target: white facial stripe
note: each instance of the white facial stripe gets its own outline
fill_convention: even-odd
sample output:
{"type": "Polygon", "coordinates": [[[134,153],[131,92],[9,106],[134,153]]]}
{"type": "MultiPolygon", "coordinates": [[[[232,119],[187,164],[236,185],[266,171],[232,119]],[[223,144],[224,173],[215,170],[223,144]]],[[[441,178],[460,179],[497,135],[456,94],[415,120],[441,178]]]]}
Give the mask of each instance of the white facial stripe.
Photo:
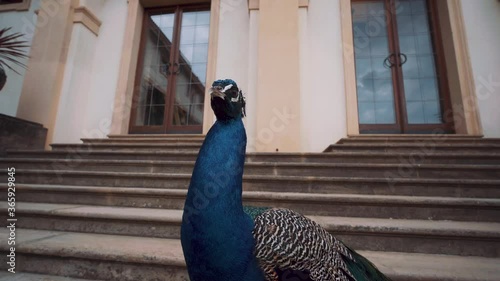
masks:
{"type": "Polygon", "coordinates": [[[227,85],[222,91],[224,93],[228,90],[232,88],[234,86],[231,84],[227,85]]]}

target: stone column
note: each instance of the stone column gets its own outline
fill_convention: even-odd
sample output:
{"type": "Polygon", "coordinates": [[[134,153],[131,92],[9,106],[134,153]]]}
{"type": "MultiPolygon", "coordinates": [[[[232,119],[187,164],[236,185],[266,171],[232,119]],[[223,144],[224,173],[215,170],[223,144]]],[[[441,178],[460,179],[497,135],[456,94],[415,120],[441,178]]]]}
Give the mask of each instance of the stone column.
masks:
{"type": "Polygon", "coordinates": [[[300,82],[299,55],[300,51],[299,38],[299,15],[298,10],[299,0],[260,0],[259,5],[258,65],[257,83],[257,105],[256,109],[258,113],[256,125],[256,140],[255,145],[257,151],[268,152],[276,151],[285,152],[293,152],[300,151],[300,82]]]}
{"type": "Polygon", "coordinates": [[[30,58],[28,62],[28,68],[26,72],[19,104],[17,117],[43,124],[48,130],[47,144],[51,142],[54,129],[61,90],[63,77],[72,30],[73,24],[73,15],[74,9],[78,4],[78,0],[67,1],[43,0],[41,1],[30,54],[30,58]]]}

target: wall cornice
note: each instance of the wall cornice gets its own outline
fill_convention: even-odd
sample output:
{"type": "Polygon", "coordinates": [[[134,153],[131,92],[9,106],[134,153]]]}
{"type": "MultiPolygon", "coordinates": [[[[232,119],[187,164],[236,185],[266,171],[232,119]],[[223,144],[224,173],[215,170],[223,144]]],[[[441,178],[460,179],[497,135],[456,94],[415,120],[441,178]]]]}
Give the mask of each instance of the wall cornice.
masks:
{"type": "Polygon", "coordinates": [[[97,36],[99,35],[99,30],[102,23],[102,21],[98,19],[98,17],[94,14],[87,8],[83,6],[75,7],[73,21],[75,23],[80,23],[82,24],[93,33],[97,36]]]}

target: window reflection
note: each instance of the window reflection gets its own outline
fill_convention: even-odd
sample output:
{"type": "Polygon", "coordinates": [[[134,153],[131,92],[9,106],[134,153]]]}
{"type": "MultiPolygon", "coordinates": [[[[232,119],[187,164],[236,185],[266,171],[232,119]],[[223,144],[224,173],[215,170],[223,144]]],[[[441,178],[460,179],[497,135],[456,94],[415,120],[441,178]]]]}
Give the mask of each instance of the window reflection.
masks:
{"type": "Polygon", "coordinates": [[[179,72],[177,76],[177,82],[175,96],[174,109],[172,123],[174,125],[202,125],[203,111],[203,104],[205,88],[208,53],[209,30],[210,14],[208,11],[199,11],[195,12],[185,12],[182,19],[180,41],[180,51],[179,72]]]}
{"type": "Polygon", "coordinates": [[[396,14],[385,9],[383,0],[368,0],[366,1],[351,1],[352,8],[354,49],[359,120],[360,124],[396,124],[395,93],[401,95],[398,108],[403,112],[406,106],[407,117],[400,120],[409,124],[442,124],[441,101],[438,84],[438,78],[436,63],[436,56],[433,46],[433,30],[431,30],[430,17],[426,0],[396,0],[396,14]],[[396,24],[396,28],[389,33],[386,20],[390,20],[391,24],[396,24]],[[401,64],[397,64],[396,59],[398,55],[401,64]],[[394,90],[394,84],[399,88],[394,90]],[[389,56],[393,52],[393,57],[389,56]]]}
{"type": "Polygon", "coordinates": [[[139,126],[146,126],[163,125],[163,121],[165,116],[165,98],[169,80],[168,71],[168,64],[170,60],[170,54],[172,45],[171,41],[173,30],[174,14],[163,14],[161,15],[154,15],[150,16],[150,22],[148,25],[148,32],[144,48],[144,52],[140,90],[137,103],[137,108],[135,124],[139,126]]]}
{"type": "Polygon", "coordinates": [[[142,76],[138,91],[136,116],[135,125],[142,126],[162,125],[165,119],[165,107],[174,109],[169,113],[172,121],[171,125],[179,126],[184,125],[202,125],[203,118],[204,98],[208,56],[208,51],[210,15],[210,11],[196,11],[194,12],[183,12],[180,26],[176,26],[175,13],[149,15],[149,21],[147,33],[143,48],[142,76]],[[175,86],[170,87],[173,92],[169,95],[173,100],[174,105],[169,106],[166,100],[168,84],[175,82],[175,86]],[[178,34],[179,42],[173,43],[174,34],[178,34]],[[173,49],[177,49],[178,45],[178,52],[171,54],[173,49]]]}
{"type": "Polygon", "coordinates": [[[369,2],[352,2],[353,14],[353,29],[355,50],[358,103],[359,121],[360,124],[395,124],[395,114],[392,78],[392,74],[390,69],[384,67],[384,60],[389,54],[389,43],[383,1],[373,1],[369,2]]]}
{"type": "Polygon", "coordinates": [[[408,124],[438,124],[442,123],[442,116],[440,106],[440,98],[438,88],[435,56],[432,44],[431,33],[429,22],[429,15],[425,0],[397,0],[396,4],[402,7],[401,12],[397,16],[397,23],[400,43],[402,52],[407,54],[408,61],[403,65],[404,86],[408,124]]]}

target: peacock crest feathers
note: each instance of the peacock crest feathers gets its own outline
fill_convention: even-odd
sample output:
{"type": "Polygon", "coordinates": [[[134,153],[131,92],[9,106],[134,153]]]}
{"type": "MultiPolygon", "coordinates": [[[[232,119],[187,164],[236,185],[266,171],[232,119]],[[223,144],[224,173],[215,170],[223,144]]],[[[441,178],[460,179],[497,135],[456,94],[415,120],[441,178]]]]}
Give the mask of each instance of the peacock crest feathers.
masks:
{"type": "Polygon", "coordinates": [[[223,79],[214,81],[210,90],[211,97],[211,105],[214,110],[214,112],[218,118],[218,120],[224,120],[233,119],[237,117],[246,117],[246,100],[243,93],[234,80],[230,79],[223,79]]]}

